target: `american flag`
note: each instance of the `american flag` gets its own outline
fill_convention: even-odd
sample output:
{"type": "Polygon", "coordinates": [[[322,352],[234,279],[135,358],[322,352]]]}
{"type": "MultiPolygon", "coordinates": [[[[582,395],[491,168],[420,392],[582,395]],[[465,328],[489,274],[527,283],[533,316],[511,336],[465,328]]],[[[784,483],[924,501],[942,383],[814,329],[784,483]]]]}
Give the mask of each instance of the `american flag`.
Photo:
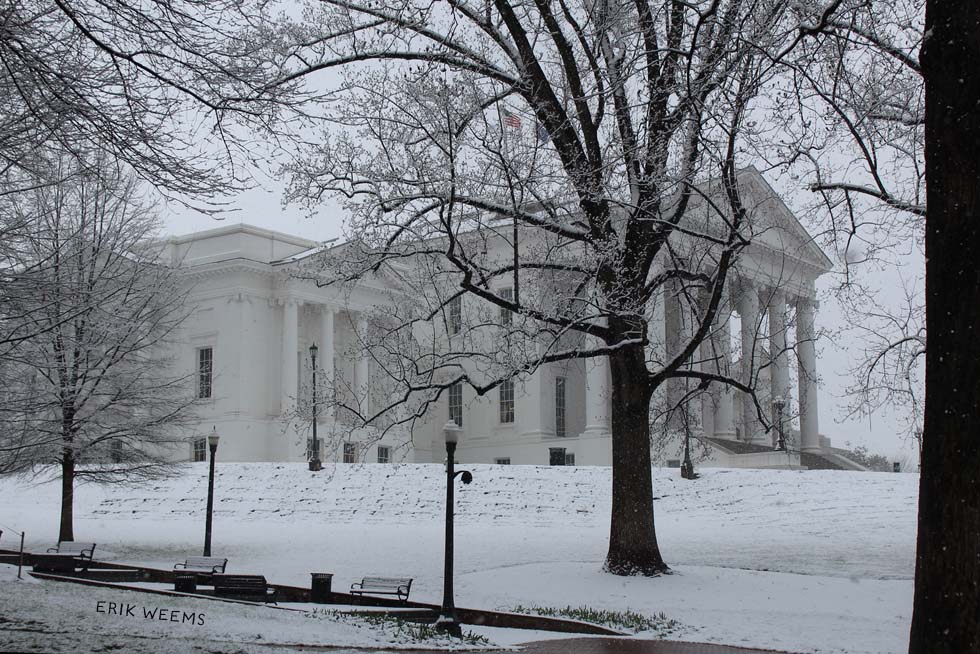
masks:
{"type": "Polygon", "coordinates": [[[521,128],[521,120],[517,115],[506,110],[503,110],[504,121],[503,121],[505,126],[510,128],[519,129],[521,128]]]}

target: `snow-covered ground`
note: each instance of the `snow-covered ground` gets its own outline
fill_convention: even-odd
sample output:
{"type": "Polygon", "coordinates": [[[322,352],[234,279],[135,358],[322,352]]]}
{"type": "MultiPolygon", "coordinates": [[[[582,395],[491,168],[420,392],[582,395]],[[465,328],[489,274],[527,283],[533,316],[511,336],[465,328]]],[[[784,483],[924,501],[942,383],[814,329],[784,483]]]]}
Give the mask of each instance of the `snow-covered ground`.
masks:
{"type": "MultiPolygon", "coordinates": [[[[666,615],[684,625],[672,638],[803,652],[894,653],[906,650],[912,598],[917,476],[905,474],[705,469],[694,483],[680,479],[677,470],[654,470],[659,545],[676,574],[653,579],[616,577],[600,572],[608,535],[610,472],[608,468],[473,465],[474,484],[457,487],[456,600],[458,606],[507,610],[519,606],[578,606],[666,615]]],[[[309,572],[332,572],[337,589],[372,573],[414,576],[412,599],[437,603],[441,600],[444,474],[442,465],[339,465],[313,475],[300,464],[218,464],[213,552],[230,559],[229,572],[260,573],[275,583],[309,585],[309,572]]],[[[199,463],[175,479],[137,488],[83,486],[76,491],[75,539],[98,542],[97,557],[168,568],[201,549],[208,468],[199,463]]],[[[0,546],[12,546],[11,530],[25,530],[28,549],[41,549],[57,541],[58,484],[34,484],[0,478],[0,546]]],[[[362,646],[345,625],[320,629],[317,644],[362,646]]],[[[236,609],[208,609],[215,615],[207,634],[235,634],[236,609]]],[[[301,642],[285,638],[286,612],[263,609],[276,615],[267,642],[301,642]]],[[[0,616],[14,601],[9,579],[0,579],[0,616]]],[[[483,630],[495,642],[518,642],[513,635],[483,630]]],[[[39,595],[34,584],[15,593],[39,595]]],[[[253,630],[264,632],[266,623],[256,619],[253,630]]]]}

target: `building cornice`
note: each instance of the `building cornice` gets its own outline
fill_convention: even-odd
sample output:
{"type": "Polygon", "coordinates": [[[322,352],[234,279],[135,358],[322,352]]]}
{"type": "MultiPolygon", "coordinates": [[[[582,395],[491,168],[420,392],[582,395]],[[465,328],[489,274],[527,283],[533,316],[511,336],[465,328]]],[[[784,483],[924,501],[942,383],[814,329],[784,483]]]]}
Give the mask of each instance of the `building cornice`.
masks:
{"type": "Polygon", "coordinates": [[[182,265],[179,269],[183,276],[193,279],[205,279],[216,278],[231,272],[246,272],[271,279],[275,279],[276,271],[267,263],[244,257],[232,257],[222,260],[190,265],[182,265]]]}
{"type": "Polygon", "coordinates": [[[201,240],[237,233],[242,233],[279,241],[307,249],[311,248],[317,245],[316,241],[297,236],[244,223],[240,223],[177,236],[170,237],[167,242],[179,245],[201,240]]]}

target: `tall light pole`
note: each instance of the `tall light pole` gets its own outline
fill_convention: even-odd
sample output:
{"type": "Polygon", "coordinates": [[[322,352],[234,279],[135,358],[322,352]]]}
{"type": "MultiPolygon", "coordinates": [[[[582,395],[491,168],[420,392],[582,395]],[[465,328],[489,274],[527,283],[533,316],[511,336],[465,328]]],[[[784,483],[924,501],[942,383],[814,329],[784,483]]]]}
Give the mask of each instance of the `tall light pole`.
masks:
{"type": "Polygon", "coordinates": [[[681,467],[681,474],[682,478],[692,480],[697,478],[693,467],[693,463],[690,456],[690,425],[688,419],[686,404],[683,408],[684,438],[684,458],[681,467]]]}
{"type": "Polygon", "coordinates": [[[210,453],[210,463],[205,532],[205,540],[203,554],[205,556],[211,556],[211,546],[212,524],[213,504],[215,465],[216,452],[220,438],[215,427],[213,427],[212,434],[208,436],[208,442],[210,453]]]}
{"type": "Polygon", "coordinates": [[[317,431],[318,414],[317,405],[317,399],[316,380],[317,368],[316,359],[318,351],[315,341],[309,348],[312,366],[312,440],[311,457],[309,463],[309,470],[314,471],[322,470],[322,466],[319,455],[319,447],[317,431]]]}
{"type": "Polygon", "coordinates": [[[454,465],[454,457],[458,442],[462,432],[461,427],[451,420],[444,427],[444,432],[447,455],[447,462],[446,466],[447,478],[444,577],[444,593],[441,611],[434,625],[436,629],[457,637],[461,637],[462,633],[455,609],[453,595],[454,518],[453,509],[453,483],[456,475],[460,473],[464,484],[469,484],[472,480],[472,474],[468,471],[455,472],[454,465]]]}

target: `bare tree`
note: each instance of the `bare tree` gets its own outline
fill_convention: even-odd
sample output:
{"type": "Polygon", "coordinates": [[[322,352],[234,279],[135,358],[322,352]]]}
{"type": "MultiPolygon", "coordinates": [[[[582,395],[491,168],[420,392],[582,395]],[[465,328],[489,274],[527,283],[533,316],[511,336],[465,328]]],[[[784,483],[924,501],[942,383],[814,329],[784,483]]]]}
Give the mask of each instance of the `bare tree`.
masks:
{"type": "Polygon", "coordinates": [[[268,46],[271,36],[261,29],[267,3],[232,0],[169,0],[147,3],[108,3],[95,0],[13,0],[0,7],[0,175],[0,194],[23,190],[34,185],[58,182],[43,177],[45,158],[38,155],[38,146],[45,145],[83,157],[95,147],[126,163],[143,179],[185,201],[212,201],[199,206],[203,209],[220,209],[220,197],[247,184],[249,171],[246,165],[259,159],[243,126],[258,127],[288,93],[289,85],[278,85],[275,97],[265,94],[260,101],[255,92],[277,73],[251,64],[260,60],[249,55],[268,46]]]}
{"type": "Polygon", "coordinates": [[[174,456],[169,447],[181,440],[180,428],[191,415],[192,397],[185,379],[171,371],[166,344],[186,314],[178,276],[157,260],[157,247],[152,242],[158,223],[152,208],[141,195],[135,176],[104,156],[93,156],[83,163],[66,154],[56,163],[70,182],[5,197],[4,209],[30,227],[19,235],[2,293],[4,312],[13,312],[28,321],[29,336],[0,361],[4,387],[0,413],[0,471],[50,473],[54,464],[63,481],[59,540],[73,540],[73,492],[76,481],[130,481],[168,473],[174,456]]]}
{"type": "Polygon", "coordinates": [[[288,166],[291,199],[316,203],[329,192],[346,196],[355,242],[343,253],[344,267],[324,273],[320,279],[351,280],[379,273],[399,278],[407,303],[377,345],[390,354],[389,374],[403,383],[394,401],[359,415],[367,423],[409,402],[409,420],[454,385],[465,382],[481,396],[547,363],[607,357],[611,368],[614,489],[607,570],[619,574],[657,574],[666,570],[654,532],[648,415],[652,394],[670,378],[690,378],[695,384],[728,383],[750,393],[751,386],[707,366],[686,366],[709,333],[736,256],[752,238],[751,204],[743,198],[737,172],[739,157],[757,146],[757,127],[747,119],[749,105],[771,78],[768,58],[793,45],[797,32],[783,1],[533,3],[518,6],[504,1],[394,4],[331,0],[307,5],[302,22],[284,21],[282,31],[294,39],[281,64],[291,82],[331,68],[343,78],[307,116],[330,121],[321,139],[300,150],[288,166]],[[698,323],[671,357],[654,364],[648,323],[656,295],[668,283],[679,283],[698,323]],[[478,318],[482,313],[504,311],[513,318],[503,334],[478,318]]]}
{"type": "Polygon", "coordinates": [[[844,0],[816,6],[807,30],[818,47],[830,45],[823,74],[836,70],[836,75],[820,81],[809,74],[803,86],[816,92],[831,111],[831,122],[842,127],[857,155],[854,165],[837,169],[845,175],[858,171],[859,176],[830,178],[825,167],[814,188],[824,196],[845,243],[844,253],[855,237],[869,240],[856,249],[860,259],[925,245],[924,303],[914,294],[901,310],[880,316],[895,328],[870,362],[883,365],[875,374],[885,388],[878,399],[911,392],[903,380],[925,359],[924,429],[913,431],[922,451],[914,601],[910,653],[976,651],[980,646],[980,559],[976,550],[980,528],[980,496],[976,492],[980,467],[980,446],[976,434],[980,419],[974,391],[980,374],[976,335],[978,318],[977,216],[980,191],[980,78],[976,64],[980,51],[976,37],[980,8],[976,3],[952,3],[932,0],[888,3],[850,2],[844,0]],[[859,200],[863,197],[891,208],[893,212],[867,215],[859,200]]]}
{"type": "Polygon", "coordinates": [[[851,414],[869,414],[886,407],[904,412],[908,436],[921,427],[924,359],[926,338],[922,275],[907,272],[909,263],[923,258],[926,208],[924,146],[924,82],[917,54],[923,40],[924,0],[873,3],[867,0],[798,3],[804,38],[791,55],[781,59],[791,73],[782,94],[774,97],[775,118],[783,145],[778,156],[808,182],[809,189],[819,198],[819,220],[825,225],[824,242],[845,265],[835,291],[846,318],[841,340],[858,344],[850,372],[855,382],[848,388],[851,414]],[[890,288],[896,275],[902,278],[901,288],[890,288]]]}

